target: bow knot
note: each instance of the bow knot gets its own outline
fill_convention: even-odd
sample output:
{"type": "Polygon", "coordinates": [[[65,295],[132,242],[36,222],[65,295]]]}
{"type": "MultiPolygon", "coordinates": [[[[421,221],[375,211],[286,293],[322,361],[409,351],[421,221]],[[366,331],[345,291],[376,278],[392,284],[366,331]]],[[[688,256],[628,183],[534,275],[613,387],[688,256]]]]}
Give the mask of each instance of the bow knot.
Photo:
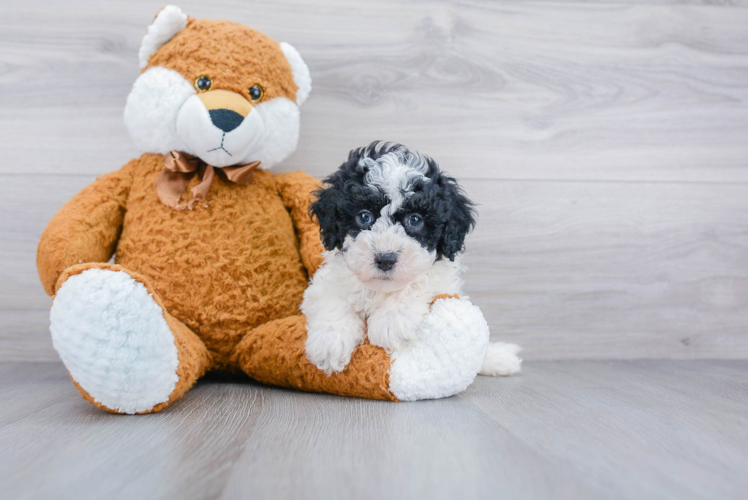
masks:
{"type": "Polygon", "coordinates": [[[164,168],[154,184],[161,202],[168,206],[177,210],[193,209],[194,204],[205,200],[212,184],[216,169],[223,172],[228,180],[241,185],[248,185],[253,183],[255,169],[260,165],[259,161],[239,166],[221,167],[215,167],[204,162],[200,159],[177,151],[172,151],[164,156],[164,168]],[[191,189],[191,197],[186,203],[180,203],[180,199],[190,181],[197,174],[201,180],[196,186],[191,189]]]}

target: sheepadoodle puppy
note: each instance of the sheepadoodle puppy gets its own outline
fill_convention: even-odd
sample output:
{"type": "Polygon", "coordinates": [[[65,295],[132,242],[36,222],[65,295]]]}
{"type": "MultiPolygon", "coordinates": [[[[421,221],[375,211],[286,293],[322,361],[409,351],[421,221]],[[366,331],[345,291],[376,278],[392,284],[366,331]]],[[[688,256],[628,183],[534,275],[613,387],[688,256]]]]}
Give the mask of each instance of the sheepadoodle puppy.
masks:
{"type": "MultiPolygon", "coordinates": [[[[305,293],[301,308],[308,321],[306,352],[308,359],[319,368],[329,374],[343,370],[350,361],[353,350],[368,336],[369,342],[392,353],[407,348],[417,335],[420,325],[436,296],[460,294],[462,284],[460,258],[466,236],[475,224],[475,208],[452,177],[445,175],[431,158],[392,142],[376,142],[350,152],[348,161],[324,181],[327,187],[316,192],[316,201],[310,206],[310,214],[320,223],[325,260],[305,293]]],[[[491,345],[481,374],[508,375],[519,370],[518,347],[511,344],[491,345]],[[499,354],[498,362],[490,363],[488,358],[499,354]]]]}

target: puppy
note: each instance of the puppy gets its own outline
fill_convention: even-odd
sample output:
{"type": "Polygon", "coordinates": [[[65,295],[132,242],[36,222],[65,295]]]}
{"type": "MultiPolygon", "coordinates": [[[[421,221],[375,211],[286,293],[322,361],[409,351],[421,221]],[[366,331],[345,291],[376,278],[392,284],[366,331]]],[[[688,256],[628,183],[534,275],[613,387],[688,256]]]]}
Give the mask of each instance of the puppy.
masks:
{"type": "Polygon", "coordinates": [[[421,323],[435,297],[442,294],[459,294],[462,285],[459,254],[463,251],[465,238],[475,223],[475,208],[452,177],[445,175],[431,158],[392,142],[375,142],[367,146],[351,151],[348,160],[325,181],[327,187],[314,193],[317,199],[310,207],[310,214],[320,223],[325,259],[305,293],[301,308],[308,321],[306,352],[308,359],[327,374],[342,371],[350,361],[353,350],[368,336],[370,343],[392,352],[404,349],[416,336],[421,323]]]}

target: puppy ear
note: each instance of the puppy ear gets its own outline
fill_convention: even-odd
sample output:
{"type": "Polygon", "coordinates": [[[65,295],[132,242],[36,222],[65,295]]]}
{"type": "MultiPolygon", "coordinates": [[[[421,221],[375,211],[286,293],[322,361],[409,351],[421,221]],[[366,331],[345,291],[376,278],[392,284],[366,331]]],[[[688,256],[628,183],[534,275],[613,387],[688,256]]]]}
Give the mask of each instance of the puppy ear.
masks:
{"type": "Polygon", "coordinates": [[[180,31],[185,28],[188,17],[180,8],[173,5],[168,5],[161,10],[156,16],[154,20],[148,28],[147,32],[142,41],[139,51],[139,60],[141,69],[147,66],[149,58],[162,46],[170,40],[180,31]]]}
{"type": "Polygon", "coordinates": [[[320,226],[323,246],[328,250],[342,249],[347,233],[346,221],[350,221],[355,214],[350,210],[355,210],[351,205],[351,200],[360,196],[364,198],[373,193],[369,189],[363,186],[363,179],[368,170],[367,161],[369,152],[365,146],[350,151],[348,158],[337,170],[325,179],[324,183],[327,187],[316,191],[312,194],[316,201],[311,203],[309,210],[310,217],[318,222],[320,226]]]}
{"type": "Polygon", "coordinates": [[[294,81],[298,88],[296,94],[296,102],[298,106],[302,105],[308,97],[311,90],[311,78],[309,69],[297,50],[291,45],[285,42],[280,42],[280,47],[292,69],[294,81]]]}
{"type": "Polygon", "coordinates": [[[442,190],[442,198],[446,213],[445,222],[441,236],[437,246],[437,253],[453,261],[456,255],[464,250],[464,242],[467,235],[474,227],[476,222],[476,211],[473,203],[465,194],[453,178],[441,174],[436,181],[442,190]]]}
{"type": "Polygon", "coordinates": [[[309,211],[311,219],[317,221],[320,226],[322,243],[326,250],[342,249],[345,236],[345,232],[340,223],[340,216],[338,208],[342,202],[341,197],[341,193],[334,184],[333,186],[314,191],[313,195],[316,200],[310,205],[309,211]]]}

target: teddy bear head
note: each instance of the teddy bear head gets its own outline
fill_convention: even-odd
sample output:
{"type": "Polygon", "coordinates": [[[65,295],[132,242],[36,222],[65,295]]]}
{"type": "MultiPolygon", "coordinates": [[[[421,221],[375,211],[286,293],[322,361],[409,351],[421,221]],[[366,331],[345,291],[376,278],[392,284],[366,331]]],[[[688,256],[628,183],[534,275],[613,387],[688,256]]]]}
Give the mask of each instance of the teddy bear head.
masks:
{"type": "Polygon", "coordinates": [[[262,168],[269,168],[281,161],[295,150],[299,134],[299,107],[306,99],[311,89],[311,80],[308,68],[294,47],[286,43],[278,43],[266,35],[238,23],[190,18],[177,7],[171,5],[162,9],[148,28],[139,51],[139,57],[142,70],[127,99],[124,116],[126,126],[137,147],[143,152],[166,154],[174,149],[195,156],[216,167],[246,164],[260,160],[262,168]]]}

